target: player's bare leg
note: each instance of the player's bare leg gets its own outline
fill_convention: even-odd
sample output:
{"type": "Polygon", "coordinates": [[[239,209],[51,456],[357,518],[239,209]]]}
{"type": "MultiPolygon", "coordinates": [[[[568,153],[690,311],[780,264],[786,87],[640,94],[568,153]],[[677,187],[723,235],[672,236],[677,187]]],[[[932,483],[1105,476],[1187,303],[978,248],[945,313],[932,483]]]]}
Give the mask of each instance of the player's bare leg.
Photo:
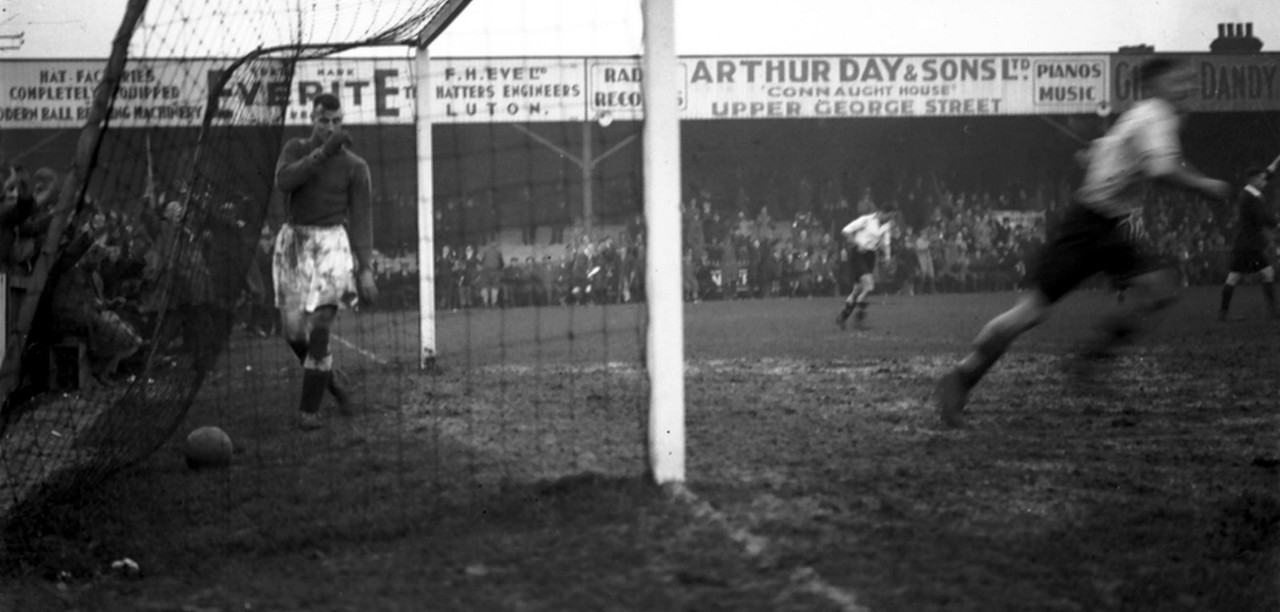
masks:
{"type": "Polygon", "coordinates": [[[875,287],[874,276],[871,274],[864,274],[861,280],[862,291],[855,301],[855,311],[854,316],[855,328],[861,329],[865,329],[865,321],[869,304],[869,296],[873,292],[875,287]]]}
{"type": "Polygon", "coordinates": [[[963,424],[963,412],[971,389],[978,383],[1018,337],[1041,323],[1047,318],[1050,308],[1049,300],[1038,290],[1022,296],[1013,307],[992,319],[984,326],[975,339],[973,349],[963,360],[940,380],[935,391],[936,408],[944,425],[948,427],[957,427],[963,424]]]}
{"type": "Polygon", "coordinates": [[[866,310],[869,296],[874,289],[874,277],[870,274],[864,274],[846,299],[842,310],[837,318],[837,322],[841,329],[845,330],[846,322],[852,313],[856,329],[865,329],[866,310]]]}
{"type": "Polygon", "coordinates": [[[860,279],[854,286],[849,295],[845,297],[842,309],[838,314],[836,321],[841,331],[846,330],[847,320],[854,311],[857,297],[862,288],[860,279]]]}

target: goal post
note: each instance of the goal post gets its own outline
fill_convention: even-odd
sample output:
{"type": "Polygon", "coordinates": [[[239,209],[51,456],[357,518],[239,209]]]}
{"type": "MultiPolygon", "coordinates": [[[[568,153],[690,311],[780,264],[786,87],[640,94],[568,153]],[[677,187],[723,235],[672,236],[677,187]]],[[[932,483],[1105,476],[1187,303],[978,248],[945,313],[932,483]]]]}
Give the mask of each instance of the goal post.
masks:
{"type": "Polygon", "coordinates": [[[643,94],[645,109],[643,166],[644,170],[644,213],[649,227],[646,266],[649,314],[645,358],[650,386],[649,435],[651,469],[657,484],[679,483],[685,481],[685,394],[680,202],[681,198],[680,133],[677,99],[677,59],[674,47],[674,0],[642,0],[644,29],[643,94]]]}
{"type": "MultiPolygon", "coordinates": [[[[674,42],[674,9],[672,0],[640,0],[644,27],[641,66],[643,76],[643,212],[646,226],[645,267],[647,330],[644,342],[644,364],[649,385],[648,428],[647,438],[649,469],[658,485],[685,481],[685,414],[682,261],[680,134],[678,92],[678,62],[674,42]]],[[[418,339],[420,368],[433,368],[441,347],[437,346],[435,208],[431,95],[431,54],[428,46],[419,46],[414,56],[417,199],[419,318],[418,339]]],[[[583,184],[586,206],[590,207],[591,191],[590,117],[583,116],[583,184]]],[[[516,129],[536,140],[538,135],[513,124],[516,129]]],[[[589,230],[591,210],[585,210],[584,221],[589,230]]]]}
{"type": "Polygon", "coordinates": [[[419,368],[424,369],[434,369],[437,352],[436,323],[434,212],[434,178],[432,123],[430,105],[430,61],[429,47],[424,45],[416,48],[413,60],[414,72],[414,93],[417,188],[418,192],[417,205],[419,321],[418,329],[419,341],[419,368]]]}

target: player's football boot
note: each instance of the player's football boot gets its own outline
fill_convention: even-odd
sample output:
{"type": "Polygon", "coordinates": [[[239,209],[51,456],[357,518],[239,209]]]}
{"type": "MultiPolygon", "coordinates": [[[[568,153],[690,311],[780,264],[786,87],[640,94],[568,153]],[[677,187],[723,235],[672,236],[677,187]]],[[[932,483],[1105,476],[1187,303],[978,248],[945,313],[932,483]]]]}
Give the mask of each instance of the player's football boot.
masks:
{"type": "Polygon", "coordinates": [[[1073,393],[1098,400],[1118,400],[1122,397],[1118,390],[1108,383],[1105,373],[1116,364],[1120,356],[1113,350],[1095,349],[1081,352],[1066,359],[1063,368],[1067,384],[1073,393]]]}
{"type": "Polygon", "coordinates": [[[862,308],[858,308],[854,314],[854,328],[857,330],[864,330],[868,329],[866,322],[866,311],[862,308]]]}
{"type": "Polygon", "coordinates": [[[970,387],[964,380],[959,370],[953,368],[939,381],[935,390],[935,398],[937,412],[944,426],[950,428],[956,428],[962,426],[964,422],[963,413],[965,408],[970,387]]]}
{"type": "Polygon", "coordinates": [[[305,431],[311,431],[323,427],[323,421],[318,413],[300,412],[299,414],[298,427],[305,431]]]}

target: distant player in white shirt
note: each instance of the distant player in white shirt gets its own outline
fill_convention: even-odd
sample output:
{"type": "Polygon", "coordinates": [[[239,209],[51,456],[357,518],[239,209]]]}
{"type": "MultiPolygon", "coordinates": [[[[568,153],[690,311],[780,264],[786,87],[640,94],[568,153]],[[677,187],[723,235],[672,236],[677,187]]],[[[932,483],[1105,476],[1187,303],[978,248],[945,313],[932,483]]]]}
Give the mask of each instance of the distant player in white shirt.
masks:
{"type": "Polygon", "coordinates": [[[1033,287],[1012,308],[989,321],[976,337],[972,352],[942,378],[935,391],[938,412],[945,427],[961,426],[969,392],[1020,335],[1046,320],[1051,306],[1089,277],[1103,271],[1128,288],[1134,299],[1124,299],[1117,312],[1103,322],[1101,336],[1083,351],[1084,364],[1108,354],[1135,334],[1141,321],[1172,303],[1176,286],[1170,273],[1140,248],[1123,226],[1124,220],[1143,206],[1143,187],[1156,179],[1225,200],[1231,192],[1228,183],[1207,177],[1188,165],[1183,157],[1179,137],[1185,101],[1194,86],[1193,74],[1184,63],[1166,57],[1150,60],[1141,66],[1141,88],[1149,96],[1124,113],[1106,134],[1094,142],[1088,154],[1086,176],[1064,216],[1055,238],[1042,249],[1034,274],[1033,287]]]}
{"type": "Polygon", "coordinates": [[[854,281],[854,286],[837,318],[837,324],[844,331],[848,318],[853,314],[856,329],[864,329],[869,296],[875,287],[875,271],[877,260],[877,254],[882,252],[887,260],[891,257],[890,247],[891,211],[882,210],[858,217],[843,228],[841,233],[850,245],[848,253],[854,281]]]}

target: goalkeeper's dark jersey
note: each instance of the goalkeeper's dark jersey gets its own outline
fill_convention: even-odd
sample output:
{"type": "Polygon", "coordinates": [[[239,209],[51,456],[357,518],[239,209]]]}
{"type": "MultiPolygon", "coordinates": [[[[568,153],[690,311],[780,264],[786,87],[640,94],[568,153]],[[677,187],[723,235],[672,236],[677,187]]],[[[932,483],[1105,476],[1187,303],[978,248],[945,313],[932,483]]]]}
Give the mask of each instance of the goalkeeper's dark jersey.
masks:
{"type": "Polygon", "coordinates": [[[1277,223],[1275,216],[1268,209],[1263,200],[1260,192],[1251,186],[1247,186],[1241,193],[1237,200],[1239,213],[1237,224],[1237,232],[1234,247],[1234,251],[1260,251],[1265,249],[1268,241],[1264,230],[1275,227],[1277,223]]]}
{"type": "Polygon", "coordinates": [[[292,138],[285,144],[277,164],[276,184],[284,194],[288,220],[291,224],[323,226],[344,225],[347,229],[350,246],[362,267],[370,266],[373,244],[371,190],[370,172],[366,161],[347,148],[325,159],[317,166],[309,170],[290,169],[293,164],[322,146],[322,141],[314,138],[292,138]]]}

